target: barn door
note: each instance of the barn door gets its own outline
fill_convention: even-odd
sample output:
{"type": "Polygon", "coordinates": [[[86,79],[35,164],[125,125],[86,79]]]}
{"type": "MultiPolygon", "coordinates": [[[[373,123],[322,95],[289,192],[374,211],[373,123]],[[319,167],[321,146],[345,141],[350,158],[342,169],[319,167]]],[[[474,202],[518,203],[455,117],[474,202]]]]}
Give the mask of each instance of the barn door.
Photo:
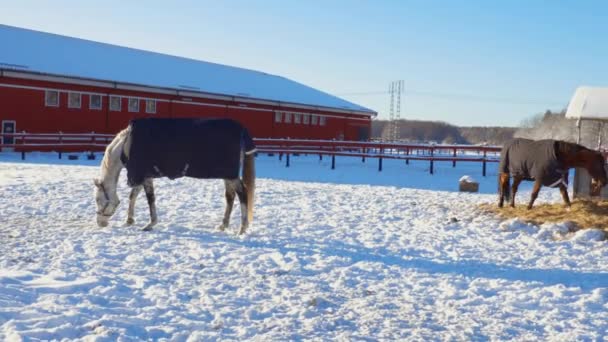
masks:
{"type": "MultiPolygon", "coordinates": [[[[15,133],[16,127],[16,122],[13,120],[3,120],[2,123],[2,133],[15,133]]],[[[1,142],[4,145],[13,145],[15,140],[13,136],[4,136],[3,134],[1,142]]],[[[14,149],[11,147],[6,147],[8,148],[3,147],[2,150],[5,151],[11,151],[14,149]]]]}

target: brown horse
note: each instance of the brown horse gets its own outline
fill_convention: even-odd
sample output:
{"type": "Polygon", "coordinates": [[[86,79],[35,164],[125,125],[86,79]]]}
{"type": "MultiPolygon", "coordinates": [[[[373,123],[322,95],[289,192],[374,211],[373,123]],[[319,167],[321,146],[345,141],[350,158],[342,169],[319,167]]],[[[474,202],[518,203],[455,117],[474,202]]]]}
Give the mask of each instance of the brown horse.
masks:
{"type": "Polygon", "coordinates": [[[556,140],[542,140],[536,141],[518,138],[506,144],[501,151],[501,158],[498,177],[499,199],[498,206],[502,208],[505,198],[510,201],[510,206],[515,207],[515,195],[522,180],[535,181],[528,206],[530,210],[542,186],[559,187],[566,207],[571,206],[567,190],[569,168],[583,168],[587,170],[592,178],[591,196],[596,196],[607,183],[607,177],[605,169],[605,159],[601,153],[577,144],[556,140]],[[513,176],[513,184],[509,190],[510,176],[513,176]]]}

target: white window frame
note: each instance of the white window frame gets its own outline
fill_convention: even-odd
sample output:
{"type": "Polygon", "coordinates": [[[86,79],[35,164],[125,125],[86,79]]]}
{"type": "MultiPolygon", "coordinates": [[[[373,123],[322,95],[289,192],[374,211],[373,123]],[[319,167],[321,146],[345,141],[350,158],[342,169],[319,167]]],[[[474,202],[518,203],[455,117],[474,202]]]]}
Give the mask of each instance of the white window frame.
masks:
{"type": "Polygon", "coordinates": [[[282,112],[278,111],[275,112],[275,117],[274,122],[277,123],[281,123],[282,121],[282,116],[283,118],[282,112]]]}
{"type": "Polygon", "coordinates": [[[285,112],[285,121],[283,122],[287,123],[291,123],[292,121],[292,113],[288,112],[285,112]]]}
{"type": "Polygon", "coordinates": [[[117,96],[111,95],[109,98],[109,107],[110,111],[121,111],[122,99],[122,97],[121,96],[117,96]],[[118,99],[118,106],[117,108],[113,106],[113,99],[118,99]]]}
{"type": "MultiPolygon", "coordinates": [[[[13,134],[17,133],[16,120],[2,120],[0,123],[0,131],[1,133],[5,133],[4,130],[4,124],[7,123],[13,123],[13,134]]],[[[3,144],[5,143],[5,138],[3,135],[0,139],[0,144],[4,145],[3,144]]],[[[13,144],[15,144],[16,138],[17,137],[13,136],[13,144]]]]}
{"type": "Polygon", "coordinates": [[[139,112],[140,110],[139,106],[140,104],[140,100],[139,98],[129,97],[128,100],[128,112],[139,112]],[[131,102],[136,100],[137,105],[135,109],[132,109],[131,102]]]}
{"type": "Polygon", "coordinates": [[[89,109],[94,110],[102,110],[103,104],[103,99],[101,95],[99,94],[89,94],[89,109]],[[95,97],[99,98],[99,104],[98,106],[94,106],[93,104],[93,100],[91,100],[95,97]]]}
{"type": "Polygon", "coordinates": [[[145,112],[149,114],[156,114],[157,110],[157,101],[152,99],[146,99],[145,102],[145,112]],[[150,104],[154,107],[150,109],[149,107],[150,104]]]}
{"type": "Polygon", "coordinates": [[[302,117],[302,123],[305,125],[309,125],[310,121],[310,115],[308,114],[303,114],[302,117]]]}
{"type": "Polygon", "coordinates": [[[294,123],[296,124],[300,124],[302,121],[301,114],[299,113],[294,113],[294,123]]]}
{"type": "Polygon", "coordinates": [[[319,119],[319,125],[322,126],[326,126],[327,124],[327,117],[323,116],[320,116],[319,119]]]}
{"type": "Polygon", "coordinates": [[[78,92],[68,92],[68,108],[78,109],[82,108],[82,93],[78,92]],[[78,100],[78,105],[72,104],[72,98],[73,96],[77,96],[78,100]]]}
{"type": "Polygon", "coordinates": [[[311,125],[318,125],[319,119],[319,117],[320,116],[312,114],[314,115],[311,115],[311,125]]]}
{"type": "Polygon", "coordinates": [[[60,92],[56,90],[45,90],[45,106],[50,107],[59,107],[60,103],[60,92]],[[52,94],[50,93],[55,93],[56,95],[56,103],[53,103],[55,104],[49,102],[49,94],[52,94]]]}

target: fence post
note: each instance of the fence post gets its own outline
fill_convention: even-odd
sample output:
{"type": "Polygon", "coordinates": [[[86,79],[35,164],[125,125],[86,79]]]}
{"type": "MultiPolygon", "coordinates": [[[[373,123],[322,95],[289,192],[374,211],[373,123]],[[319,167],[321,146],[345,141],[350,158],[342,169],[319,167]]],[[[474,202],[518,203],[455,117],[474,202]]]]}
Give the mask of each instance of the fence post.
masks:
{"type": "Polygon", "coordinates": [[[363,152],[362,155],[363,153],[362,158],[362,162],[365,163],[365,160],[366,148],[363,148],[362,151],[363,152]]]}
{"type": "MultiPolygon", "coordinates": [[[[24,145],[24,146],[21,153],[21,159],[24,160],[25,160],[25,149],[27,144],[26,143],[26,131],[22,131],[23,136],[22,134],[21,144],[24,145]]],[[[16,146],[16,136],[13,141],[16,146]]]]}
{"type": "Polygon", "coordinates": [[[454,148],[453,153],[453,159],[454,157],[453,163],[453,167],[456,167],[456,148],[454,148]]]}
{"type": "Polygon", "coordinates": [[[431,147],[430,154],[431,154],[430,165],[430,173],[431,175],[434,174],[434,151],[433,147],[431,147]]]}
{"type": "Polygon", "coordinates": [[[62,133],[60,130],[59,135],[59,147],[58,158],[61,159],[62,159],[62,142],[63,144],[62,137],[62,133]]]}
{"type": "Polygon", "coordinates": [[[383,161],[382,157],[379,157],[378,171],[381,172],[382,170],[382,165],[383,161]]]}
{"type": "Polygon", "coordinates": [[[483,160],[482,167],[482,174],[485,178],[486,174],[486,151],[484,150],[483,160]]]}
{"type": "MultiPolygon", "coordinates": [[[[410,154],[410,148],[406,148],[405,152],[406,156],[409,156],[410,154]]],[[[407,166],[408,164],[409,166],[409,160],[410,162],[409,158],[406,157],[405,161],[407,166]]]]}
{"type": "Polygon", "coordinates": [[[335,154],[332,154],[332,160],[331,169],[334,170],[335,168],[335,154]]]}
{"type": "Polygon", "coordinates": [[[286,167],[290,167],[290,154],[288,153],[286,153],[286,167]]]}
{"type": "Polygon", "coordinates": [[[323,157],[323,154],[321,153],[319,153],[319,161],[322,161],[323,157]]]}

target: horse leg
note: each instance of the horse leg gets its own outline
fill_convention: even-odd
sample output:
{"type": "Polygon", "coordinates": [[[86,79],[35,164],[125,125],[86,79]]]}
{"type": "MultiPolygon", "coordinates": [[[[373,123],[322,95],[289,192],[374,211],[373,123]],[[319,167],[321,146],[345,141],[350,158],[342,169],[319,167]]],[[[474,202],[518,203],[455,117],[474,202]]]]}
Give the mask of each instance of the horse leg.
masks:
{"type": "Polygon", "coordinates": [[[565,207],[569,209],[571,207],[571,203],[569,199],[567,188],[564,184],[560,184],[559,187],[561,194],[565,204],[565,207]]]}
{"type": "Polygon", "coordinates": [[[143,187],[145,192],[149,207],[150,213],[150,222],[144,227],[143,231],[150,231],[157,222],[157,213],[155,203],[155,197],[153,183],[153,178],[148,178],[144,180],[143,187]]]}
{"type": "Polygon", "coordinates": [[[134,215],[135,203],[137,198],[143,187],[144,186],[140,185],[132,188],[129,198],[128,215],[126,225],[130,225],[134,224],[135,220],[134,219],[134,215]]]}
{"type": "Polygon", "coordinates": [[[531,198],[527,208],[528,210],[532,209],[534,201],[535,201],[538,196],[538,194],[542,185],[540,180],[537,179],[534,184],[533,189],[531,194],[531,198]]]}
{"type": "Polygon", "coordinates": [[[235,180],[224,179],[225,187],[225,192],[226,206],[224,216],[222,224],[217,228],[222,231],[226,229],[229,225],[230,217],[233,207],[234,200],[236,195],[236,187],[235,180]]]}
{"type": "Polygon", "coordinates": [[[499,194],[499,198],[498,207],[501,208],[503,207],[505,198],[509,199],[509,181],[510,175],[507,173],[500,173],[499,176],[498,180],[499,194]]]}
{"type": "Polygon", "coordinates": [[[236,183],[236,192],[238,196],[240,204],[241,210],[241,227],[238,235],[245,233],[249,225],[247,211],[248,213],[247,196],[247,190],[244,185],[242,180],[238,179],[236,183]]]}
{"type": "Polygon", "coordinates": [[[515,199],[516,193],[520,184],[523,179],[522,177],[518,176],[513,176],[513,183],[511,187],[511,200],[510,205],[513,209],[515,206],[515,199]]]}

